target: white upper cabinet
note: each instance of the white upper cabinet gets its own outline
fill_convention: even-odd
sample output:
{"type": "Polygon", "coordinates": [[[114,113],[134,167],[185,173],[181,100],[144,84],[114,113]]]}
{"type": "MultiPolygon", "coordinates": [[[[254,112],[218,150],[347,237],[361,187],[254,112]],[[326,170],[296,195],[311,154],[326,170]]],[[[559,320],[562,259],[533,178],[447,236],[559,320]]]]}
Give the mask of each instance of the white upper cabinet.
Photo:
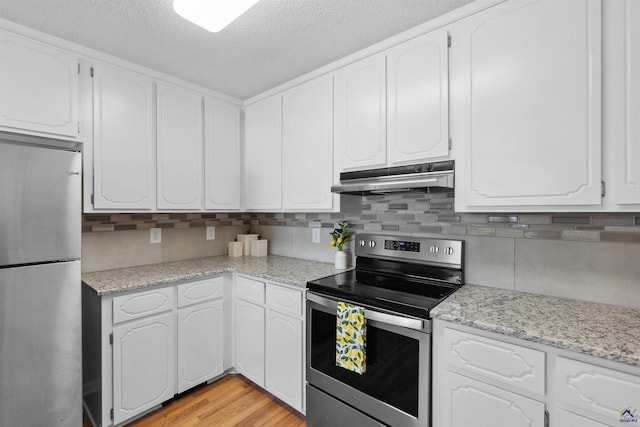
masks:
{"type": "Polygon", "coordinates": [[[457,74],[452,79],[453,91],[459,93],[463,110],[452,131],[463,139],[463,155],[456,155],[458,176],[456,187],[456,211],[472,210],[476,207],[517,207],[530,210],[561,206],[596,206],[601,204],[601,4],[599,0],[511,0],[470,16],[452,26],[452,70],[457,74]]]}
{"type": "Polygon", "coordinates": [[[204,117],[205,123],[204,137],[205,167],[205,209],[226,210],[240,209],[240,108],[236,105],[221,102],[205,97],[204,117]]]}
{"type": "Polygon", "coordinates": [[[334,109],[335,125],[335,139],[336,151],[340,159],[340,166],[342,170],[351,170],[366,169],[384,166],[386,162],[386,75],[385,63],[386,59],[383,54],[379,54],[338,70],[335,74],[335,105],[334,109]]]}
{"type": "Polygon", "coordinates": [[[449,152],[448,93],[448,35],[446,30],[438,30],[413,39],[388,51],[387,58],[388,129],[387,142],[388,161],[390,165],[413,163],[420,159],[428,159],[447,156],[449,152]]]}
{"type": "Polygon", "coordinates": [[[277,95],[246,107],[245,112],[245,144],[244,151],[245,195],[245,209],[273,210],[280,210],[282,206],[282,101],[281,95],[277,95]]]}
{"type": "Polygon", "coordinates": [[[620,117],[624,117],[624,122],[620,124],[620,133],[615,135],[610,142],[613,152],[613,185],[611,192],[614,203],[623,205],[630,204],[640,204],[640,6],[639,2],[632,0],[624,0],[607,5],[612,9],[617,22],[613,22],[608,32],[623,30],[622,40],[616,40],[614,49],[620,46],[624,46],[623,56],[619,69],[620,73],[615,75],[616,83],[620,83],[619,97],[615,100],[621,108],[620,117]]]}
{"type": "Polygon", "coordinates": [[[153,84],[150,79],[141,75],[102,64],[95,64],[93,82],[94,128],[93,162],[94,174],[94,209],[155,209],[155,186],[153,116],[153,84]]]}
{"type": "Polygon", "coordinates": [[[0,30],[0,95],[0,126],[7,127],[12,131],[33,131],[69,137],[77,137],[79,133],[78,110],[78,76],[79,72],[78,57],[73,54],[0,30]]]}
{"type": "Polygon", "coordinates": [[[333,208],[334,195],[329,190],[334,181],[333,158],[333,80],[330,76],[316,79],[287,91],[283,95],[283,176],[284,210],[322,209],[327,211],[333,208]]]}
{"type": "Polygon", "coordinates": [[[202,155],[203,151],[202,98],[199,94],[171,85],[163,83],[157,83],[157,184],[158,188],[157,205],[158,209],[202,209],[203,187],[203,164],[202,155]]]}

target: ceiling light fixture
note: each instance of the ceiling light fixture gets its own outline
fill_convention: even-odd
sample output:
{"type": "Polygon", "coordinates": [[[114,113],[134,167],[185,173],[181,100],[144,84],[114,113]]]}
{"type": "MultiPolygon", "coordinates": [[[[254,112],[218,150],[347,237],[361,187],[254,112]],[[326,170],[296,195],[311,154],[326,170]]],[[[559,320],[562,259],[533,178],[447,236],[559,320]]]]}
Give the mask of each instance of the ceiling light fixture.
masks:
{"type": "Polygon", "coordinates": [[[191,22],[211,32],[218,32],[224,28],[257,3],[260,0],[174,0],[173,5],[174,11],[181,16],[191,22]]]}

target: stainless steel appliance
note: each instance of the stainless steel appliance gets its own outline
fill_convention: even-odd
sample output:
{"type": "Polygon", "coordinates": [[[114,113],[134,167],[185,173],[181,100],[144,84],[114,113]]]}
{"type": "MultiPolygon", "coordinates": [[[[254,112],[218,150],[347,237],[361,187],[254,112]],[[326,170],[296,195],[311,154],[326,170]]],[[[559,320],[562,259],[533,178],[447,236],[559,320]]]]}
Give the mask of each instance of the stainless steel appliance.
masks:
{"type": "Polygon", "coordinates": [[[380,194],[399,192],[443,192],[452,191],[454,187],[454,160],[392,167],[340,173],[340,183],[332,186],[331,191],[335,193],[359,195],[380,194]]]}
{"type": "Polygon", "coordinates": [[[307,405],[307,426],[429,426],[430,422],[431,329],[430,310],[464,283],[463,260],[463,241],[453,240],[366,235],[356,235],[356,269],[308,282],[306,341],[307,405]],[[363,307],[367,326],[366,335],[366,373],[359,374],[336,366],[336,308],[339,301],[363,307]]]}
{"type": "Polygon", "coordinates": [[[80,144],[68,142],[0,133],[0,426],[78,426],[82,425],[81,306],[80,248],[81,230],[81,163],[80,144]]]}

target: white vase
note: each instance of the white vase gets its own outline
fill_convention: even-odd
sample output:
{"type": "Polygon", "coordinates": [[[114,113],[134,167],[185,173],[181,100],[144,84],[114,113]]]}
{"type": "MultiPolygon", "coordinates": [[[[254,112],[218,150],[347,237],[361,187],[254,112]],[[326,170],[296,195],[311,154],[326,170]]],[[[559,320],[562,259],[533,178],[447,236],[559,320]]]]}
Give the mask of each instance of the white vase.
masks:
{"type": "Polygon", "coordinates": [[[337,251],[335,254],[334,265],[336,269],[346,269],[347,267],[347,256],[346,252],[342,251],[337,251]]]}

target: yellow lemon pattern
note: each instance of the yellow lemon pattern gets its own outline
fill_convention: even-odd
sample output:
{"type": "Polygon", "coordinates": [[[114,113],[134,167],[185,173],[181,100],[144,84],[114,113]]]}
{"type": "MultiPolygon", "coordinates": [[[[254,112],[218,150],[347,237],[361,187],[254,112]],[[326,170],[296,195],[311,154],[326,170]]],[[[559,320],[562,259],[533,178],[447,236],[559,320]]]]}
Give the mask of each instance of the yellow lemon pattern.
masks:
{"type": "Polygon", "coordinates": [[[336,328],[336,366],[344,368],[359,374],[365,373],[366,369],[366,323],[364,315],[364,308],[342,302],[338,302],[336,328]]]}

